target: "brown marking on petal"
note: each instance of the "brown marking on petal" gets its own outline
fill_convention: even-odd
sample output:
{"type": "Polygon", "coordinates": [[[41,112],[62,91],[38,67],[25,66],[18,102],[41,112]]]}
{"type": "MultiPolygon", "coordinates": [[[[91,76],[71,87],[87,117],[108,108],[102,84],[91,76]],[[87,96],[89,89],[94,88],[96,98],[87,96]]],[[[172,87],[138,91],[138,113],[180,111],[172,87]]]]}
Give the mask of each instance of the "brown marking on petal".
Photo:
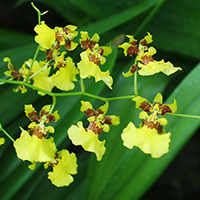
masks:
{"type": "Polygon", "coordinates": [[[71,31],[69,28],[65,27],[64,27],[63,31],[67,34],[72,32],[71,31]]]}
{"type": "Polygon", "coordinates": [[[103,128],[102,127],[98,127],[94,121],[90,122],[90,123],[88,127],[88,130],[91,130],[96,134],[100,135],[103,130],[103,128]]]}
{"type": "Polygon", "coordinates": [[[90,62],[92,62],[96,64],[97,65],[101,64],[100,63],[100,59],[96,56],[92,54],[89,54],[88,59],[89,57],[90,62]]]}
{"type": "Polygon", "coordinates": [[[104,110],[103,112],[102,110],[98,108],[96,112],[97,112],[98,116],[100,114],[104,114],[104,110]]]}
{"type": "Polygon", "coordinates": [[[143,101],[139,107],[140,108],[146,112],[149,112],[151,107],[151,104],[149,102],[145,101],[144,102],[143,101]]]}
{"type": "Polygon", "coordinates": [[[88,49],[89,48],[91,50],[93,50],[94,47],[97,42],[95,41],[90,40],[89,43],[88,49]]]}
{"type": "Polygon", "coordinates": [[[60,41],[56,41],[55,43],[54,41],[53,48],[54,49],[59,50],[61,48],[60,41]]]}
{"type": "Polygon", "coordinates": [[[59,33],[61,32],[57,32],[55,33],[56,39],[56,40],[62,42],[63,40],[63,34],[59,33]]]}
{"type": "Polygon", "coordinates": [[[48,115],[50,113],[42,109],[40,112],[40,116],[42,117],[44,115],[48,115]]]}
{"type": "Polygon", "coordinates": [[[153,128],[157,130],[158,133],[162,133],[163,132],[163,128],[160,124],[159,120],[154,119],[156,120],[152,120],[152,117],[149,121],[149,118],[147,119],[143,122],[143,125],[147,126],[148,128],[153,129],[153,128]]]}
{"type": "Polygon", "coordinates": [[[112,121],[111,117],[105,116],[104,119],[104,123],[107,124],[112,125],[112,121]]]}
{"type": "Polygon", "coordinates": [[[48,116],[47,114],[47,119],[49,119],[44,122],[46,123],[50,123],[52,121],[56,121],[56,120],[53,114],[49,114],[48,116]]]}
{"type": "Polygon", "coordinates": [[[88,117],[88,118],[92,116],[96,116],[96,114],[95,110],[91,109],[88,109],[82,113],[85,113],[88,117]]]}
{"type": "Polygon", "coordinates": [[[89,48],[89,39],[87,37],[87,40],[83,41],[81,41],[81,47],[85,50],[89,48]]]}
{"type": "Polygon", "coordinates": [[[98,50],[98,52],[102,57],[104,52],[103,48],[100,47],[98,50]]]}
{"type": "Polygon", "coordinates": [[[47,164],[50,165],[52,168],[59,163],[59,156],[57,152],[56,152],[54,157],[55,161],[54,159],[55,162],[54,163],[50,162],[47,164]]]}
{"type": "Polygon", "coordinates": [[[46,50],[45,54],[47,55],[46,60],[47,62],[53,59],[54,58],[53,55],[53,50],[49,49],[47,50],[46,50]]]}
{"type": "Polygon", "coordinates": [[[30,113],[28,113],[29,120],[30,119],[32,121],[39,121],[39,119],[37,115],[37,113],[38,112],[34,111],[30,113]]]}
{"type": "Polygon", "coordinates": [[[61,68],[65,68],[66,67],[66,63],[64,62],[58,62],[56,66],[57,67],[60,69],[61,68]]]}
{"type": "Polygon", "coordinates": [[[36,128],[32,129],[32,135],[36,135],[39,139],[42,139],[44,136],[45,138],[45,136],[41,128],[39,127],[34,127],[36,128]]]}
{"type": "Polygon", "coordinates": [[[72,49],[71,48],[71,41],[67,39],[66,38],[65,48],[68,50],[72,49]]]}
{"type": "Polygon", "coordinates": [[[132,44],[133,46],[137,46],[137,40],[134,40],[134,41],[129,44],[132,44]]]}
{"type": "Polygon", "coordinates": [[[160,124],[160,120],[159,122],[158,118],[151,117],[147,117],[143,123],[142,121],[142,126],[144,126],[144,125],[151,129],[156,129],[159,135],[160,134],[164,132],[163,130],[163,126],[161,125],[160,124]]]}
{"type": "Polygon", "coordinates": [[[138,46],[130,46],[127,50],[127,54],[131,56],[136,55],[134,54],[138,54],[139,50],[138,46]]]}
{"type": "Polygon", "coordinates": [[[144,46],[148,44],[146,39],[144,39],[139,43],[144,46]]]}
{"type": "Polygon", "coordinates": [[[167,113],[172,113],[172,109],[171,111],[170,107],[166,106],[168,105],[164,105],[160,107],[161,113],[162,116],[166,114],[167,113]]]}
{"type": "Polygon", "coordinates": [[[163,128],[160,124],[158,128],[159,129],[157,129],[159,134],[163,133],[163,128]]]}
{"type": "Polygon", "coordinates": [[[154,60],[152,56],[150,54],[149,56],[145,55],[146,56],[141,57],[142,61],[142,63],[146,65],[150,62],[153,62],[154,60]]]}
{"type": "Polygon", "coordinates": [[[19,77],[20,75],[19,71],[15,69],[13,69],[11,73],[12,77],[15,79],[19,77]]]}
{"type": "Polygon", "coordinates": [[[46,110],[41,110],[40,113],[40,122],[42,120],[42,116],[46,115],[47,119],[46,118],[45,123],[47,123],[47,124],[51,122],[52,121],[56,121],[56,120],[53,114],[49,114],[49,112],[44,111],[46,110]]]}
{"type": "Polygon", "coordinates": [[[133,75],[135,73],[138,68],[139,68],[137,64],[133,64],[130,69],[130,71],[133,75]]]}

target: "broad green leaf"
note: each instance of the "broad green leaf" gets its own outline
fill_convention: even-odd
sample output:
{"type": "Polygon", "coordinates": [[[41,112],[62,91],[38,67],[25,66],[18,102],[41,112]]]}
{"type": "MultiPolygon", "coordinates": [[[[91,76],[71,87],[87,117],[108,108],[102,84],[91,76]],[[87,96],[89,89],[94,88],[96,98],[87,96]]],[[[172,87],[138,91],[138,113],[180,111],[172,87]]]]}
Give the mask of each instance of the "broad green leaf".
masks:
{"type": "Polygon", "coordinates": [[[118,26],[124,23],[133,18],[134,18],[148,10],[154,6],[158,3],[163,2],[163,1],[156,0],[150,1],[146,0],[141,3],[133,6],[122,11],[112,15],[107,18],[88,25],[83,28],[80,28],[86,30],[91,33],[91,34],[96,32],[100,34],[105,33],[105,32],[117,27],[118,26]]]}
{"type": "Polygon", "coordinates": [[[70,0],[71,4],[72,3],[84,11],[89,16],[90,16],[95,19],[104,19],[114,14],[118,13],[123,10],[125,10],[130,7],[136,6],[139,4],[144,4],[142,3],[146,0],[139,1],[135,0],[130,0],[120,1],[110,0],[106,1],[102,0],[97,1],[89,0],[70,0]]]}
{"type": "Polygon", "coordinates": [[[200,20],[199,22],[200,14],[199,10],[200,8],[200,1],[179,0],[175,1],[171,0],[165,1],[165,3],[151,21],[145,28],[144,31],[148,30],[153,34],[156,39],[154,44],[159,48],[167,51],[189,56],[193,58],[200,58],[200,33],[199,35],[200,29],[200,20]]]}

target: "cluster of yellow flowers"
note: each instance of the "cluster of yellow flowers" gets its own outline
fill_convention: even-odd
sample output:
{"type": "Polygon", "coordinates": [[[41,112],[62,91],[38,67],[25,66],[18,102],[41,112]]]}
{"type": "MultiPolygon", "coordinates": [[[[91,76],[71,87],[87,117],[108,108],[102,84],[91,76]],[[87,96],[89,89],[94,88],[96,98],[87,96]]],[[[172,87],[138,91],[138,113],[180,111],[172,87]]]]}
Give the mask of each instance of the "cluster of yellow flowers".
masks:
{"type": "MultiPolygon", "coordinates": [[[[106,61],[105,57],[112,53],[111,47],[99,45],[100,36],[96,33],[90,38],[87,31],[80,31],[80,45],[83,50],[80,54],[81,61],[75,64],[70,56],[66,57],[67,51],[72,51],[79,45],[73,41],[78,34],[77,27],[73,25],[68,25],[64,28],[58,27],[51,29],[43,21],[33,29],[38,34],[34,39],[39,45],[39,50],[44,51],[46,57],[44,61],[39,61],[30,59],[24,63],[22,67],[18,70],[13,67],[10,58],[6,57],[3,61],[8,62],[8,70],[4,73],[13,79],[27,84],[31,84],[37,88],[40,95],[44,95],[51,91],[55,87],[63,91],[73,90],[75,87],[74,81],[78,81],[76,76],[79,75],[80,79],[94,77],[95,82],[102,81],[112,90],[113,79],[110,75],[109,70],[103,72],[100,68],[106,61]]],[[[50,105],[45,105],[40,111],[39,116],[32,105],[25,105],[25,114],[31,121],[28,127],[28,131],[21,128],[21,136],[13,143],[18,157],[24,161],[26,160],[31,162],[30,169],[34,170],[37,162],[43,162],[45,170],[49,166],[53,167],[53,171],[48,173],[48,177],[57,187],[68,186],[73,180],[72,175],[77,174],[77,159],[74,153],[70,153],[65,149],[58,152],[53,137],[49,135],[54,132],[54,127],[45,125],[52,121],[56,122],[60,118],[58,111],[52,112],[54,106],[50,105]]],[[[162,95],[158,92],[152,104],[142,97],[136,94],[132,100],[136,102],[136,108],[143,109],[138,118],[144,120],[137,129],[131,121],[124,130],[121,136],[124,146],[131,149],[135,146],[139,147],[144,153],[150,154],[154,158],[158,158],[169,151],[170,133],[166,133],[163,127],[168,124],[165,118],[165,113],[174,113],[177,109],[177,105],[175,99],[173,104],[163,104],[162,95]]],[[[105,116],[109,108],[108,101],[99,108],[95,110],[89,101],[81,101],[81,105],[80,112],[87,114],[88,125],[85,129],[82,121],[78,121],[76,125],[72,125],[67,131],[69,138],[74,145],[81,145],[84,150],[95,153],[97,160],[100,161],[105,153],[105,141],[99,141],[99,135],[103,132],[109,132],[111,126],[120,124],[120,117],[113,115],[105,116]]],[[[167,75],[172,74],[181,69],[180,67],[175,67],[169,62],[159,61],[155,61],[153,56],[156,52],[156,48],[146,46],[153,41],[150,32],[138,43],[132,35],[127,35],[129,41],[118,46],[124,49],[125,56],[129,55],[131,56],[136,55],[135,61],[127,73],[123,73],[124,77],[129,77],[137,72],[143,76],[148,76],[161,72],[167,75]]],[[[22,94],[27,91],[24,84],[19,85],[14,91],[21,90],[22,94]]],[[[0,137],[0,145],[4,143],[4,139],[0,137]]]]}

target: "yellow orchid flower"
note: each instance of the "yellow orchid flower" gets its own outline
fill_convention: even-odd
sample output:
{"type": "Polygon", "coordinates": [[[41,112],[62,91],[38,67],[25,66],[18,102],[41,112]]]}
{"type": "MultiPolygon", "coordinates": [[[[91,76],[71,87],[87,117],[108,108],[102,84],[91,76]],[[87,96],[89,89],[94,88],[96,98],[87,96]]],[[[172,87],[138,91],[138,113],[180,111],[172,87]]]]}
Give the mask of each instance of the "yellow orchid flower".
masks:
{"type": "Polygon", "coordinates": [[[45,163],[45,167],[46,169],[47,165],[51,165],[53,169],[53,171],[48,173],[48,179],[50,179],[53,184],[58,187],[68,186],[72,181],[73,183],[73,177],[70,175],[73,174],[73,175],[77,173],[77,159],[75,154],[73,153],[70,154],[67,150],[63,150],[61,151],[60,151],[55,154],[54,161],[46,163],[48,164],[46,165],[45,163]]]}
{"type": "Polygon", "coordinates": [[[113,80],[108,69],[106,72],[102,72],[99,66],[100,63],[104,64],[105,60],[106,59],[99,54],[100,53],[91,52],[90,48],[86,50],[80,54],[81,58],[81,61],[77,64],[80,71],[80,76],[82,79],[89,78],[92,76],[95,78],[95,82],[97,82],[101,80],[111,89],[112,89],[113,80]]]}
{"type": "Polygon", "coordinates": [[[76,76],[79,72],[76,68],[74,63],[71,57],[66,57],[68,58],[64,59],[64,52],[62,52],[61,57],[62,58],[60,61],[59,57],[55,65],[56,66],[60,69],[52,76],[53,83],[55,86],[61,90],[70,91],[68,90],[73,90],[75,86],[73,82],[73,81],[77,81],[76,76]]]}
{"type": "Polygon", "coordinates": [[[74,145],[81,145],[86,151],[93,152],[95,153],[98,161],[100,161],[105,152],[106,148],[105,147],[105,140],[100,142],[99,138],[99,134],[100,135],[102,131],[107,132],[110,130],[109,124],[110,125],[116,125],[120,124],[119,117],[112,115],[105,116],[106,113],[109,105],[105,104],[99,108],[95,111],[89,101],[81,101],[82,106],[81,107],[81,112],[87,114],[89,123],[88,127],[86,129],[83,127],[83,123],[80,121],[77,123],[77,127],[76,125],[72,125],[69,129],[68,131],[68,135],[70,139],[74,145]]]}
{"type": "Polygon", "coordinates": [[[163,127],[167,125],[167,120],[163,117],[167,113],[172,113],[176,112],[177,108],[177,104],[174,98],[174,103],[170,104],[163,104],[163,98],[159,92],[154,99],[153,104],[149,103],[145,98],[138,96],[132,99],[136,102],[136,108],[144,110],[140,113],[139,118],[144,120],[137,129],[131,121],[128,125],[123,131],[121,136],[123,143],[127,148],[131,149],[135,146],[139,147],[144,153],[150,154],[154,158],[158,158],[169,151],[169,146],[171,133],[166,133],[163,127]]]}

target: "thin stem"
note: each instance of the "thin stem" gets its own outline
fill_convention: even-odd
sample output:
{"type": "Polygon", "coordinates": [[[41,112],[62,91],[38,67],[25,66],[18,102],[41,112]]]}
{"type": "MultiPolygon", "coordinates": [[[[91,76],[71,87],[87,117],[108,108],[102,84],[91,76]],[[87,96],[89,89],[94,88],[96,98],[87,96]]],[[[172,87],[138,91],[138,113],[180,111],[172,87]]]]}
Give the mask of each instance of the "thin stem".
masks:
{"type": "Polygon", "coordinates": [[[200,119],[200,116],[190,115],[184,114],[170,113],[165,113],[168,115],[176,116],[180,117],[191,118],[196,119],[200,119]]]}
{"type": "Polygon", "coordinates": [[[53,102],[49,113],[52,113],[55,107],[57,100],[56,96],[53,96],[53,102]]]}
{"type": "Polygon", "coordinates": [[[43,68],[42,68],[37,72],[33,74],[33,75],[29,77],[29,80],[33,78],[33,77],[37,75],[49,65],[50,61],[46,63],[43,68]]]}
{"type": "Polygon", "coordinates": [[[16,142],[15,141],[10,135],[10,133],[9,135],[5,129],[4,130],[1,124],[0,122],[0,131],[2,131],[12,142],[16,142]]]}
{"type": "Polygon", "coordinates": [[[138,96],[139,95],[137,85],[137,69],[136,72],[134,74],[134,92],[135,96],[138,96]]]}
{"type": "Polygon", "coordinates": [[[80,84],[82,93],[86,92],[85,91],[85,87],[84,82],[82,78],[80,78],[80,84]]]}
{"type": "Polygon", "coordinates": [[[37,11],[38,15],[38,23],[40,26],[41,22],[41,16],[47,13],[49,11],[46,11],[42,13],[41,12],[34,4],[35,3],[31,2],[32,7],[37,11]]]}
{"type": "Polygon", "coordinates": [[[121,99],[131,99],[135,97],[135,95],[122,96],[118,97],[114,97],[108,98],[99,96],[84,92],[72,92],[60,93],[56,93],[50,92],[45,90],[29,84],[22,81],[14,81],[2,79],[0,79],[0,83],[1,82],[17,85],[23,85],[32,89],[35,90],[39,91],[53,97],[70,96],[86,96],[97,99],[104,101],[123,100],[121,99]]]}
{"type": "Polygon", "coordinates": [[[35,53],[32,61],[30,66],[29,71],[26,77],[25,82],[27,83],[29,79],[30,74],[34,63],[36,59],[40,49],[40,45],[38,45],[38,46],[35,53]]]}

